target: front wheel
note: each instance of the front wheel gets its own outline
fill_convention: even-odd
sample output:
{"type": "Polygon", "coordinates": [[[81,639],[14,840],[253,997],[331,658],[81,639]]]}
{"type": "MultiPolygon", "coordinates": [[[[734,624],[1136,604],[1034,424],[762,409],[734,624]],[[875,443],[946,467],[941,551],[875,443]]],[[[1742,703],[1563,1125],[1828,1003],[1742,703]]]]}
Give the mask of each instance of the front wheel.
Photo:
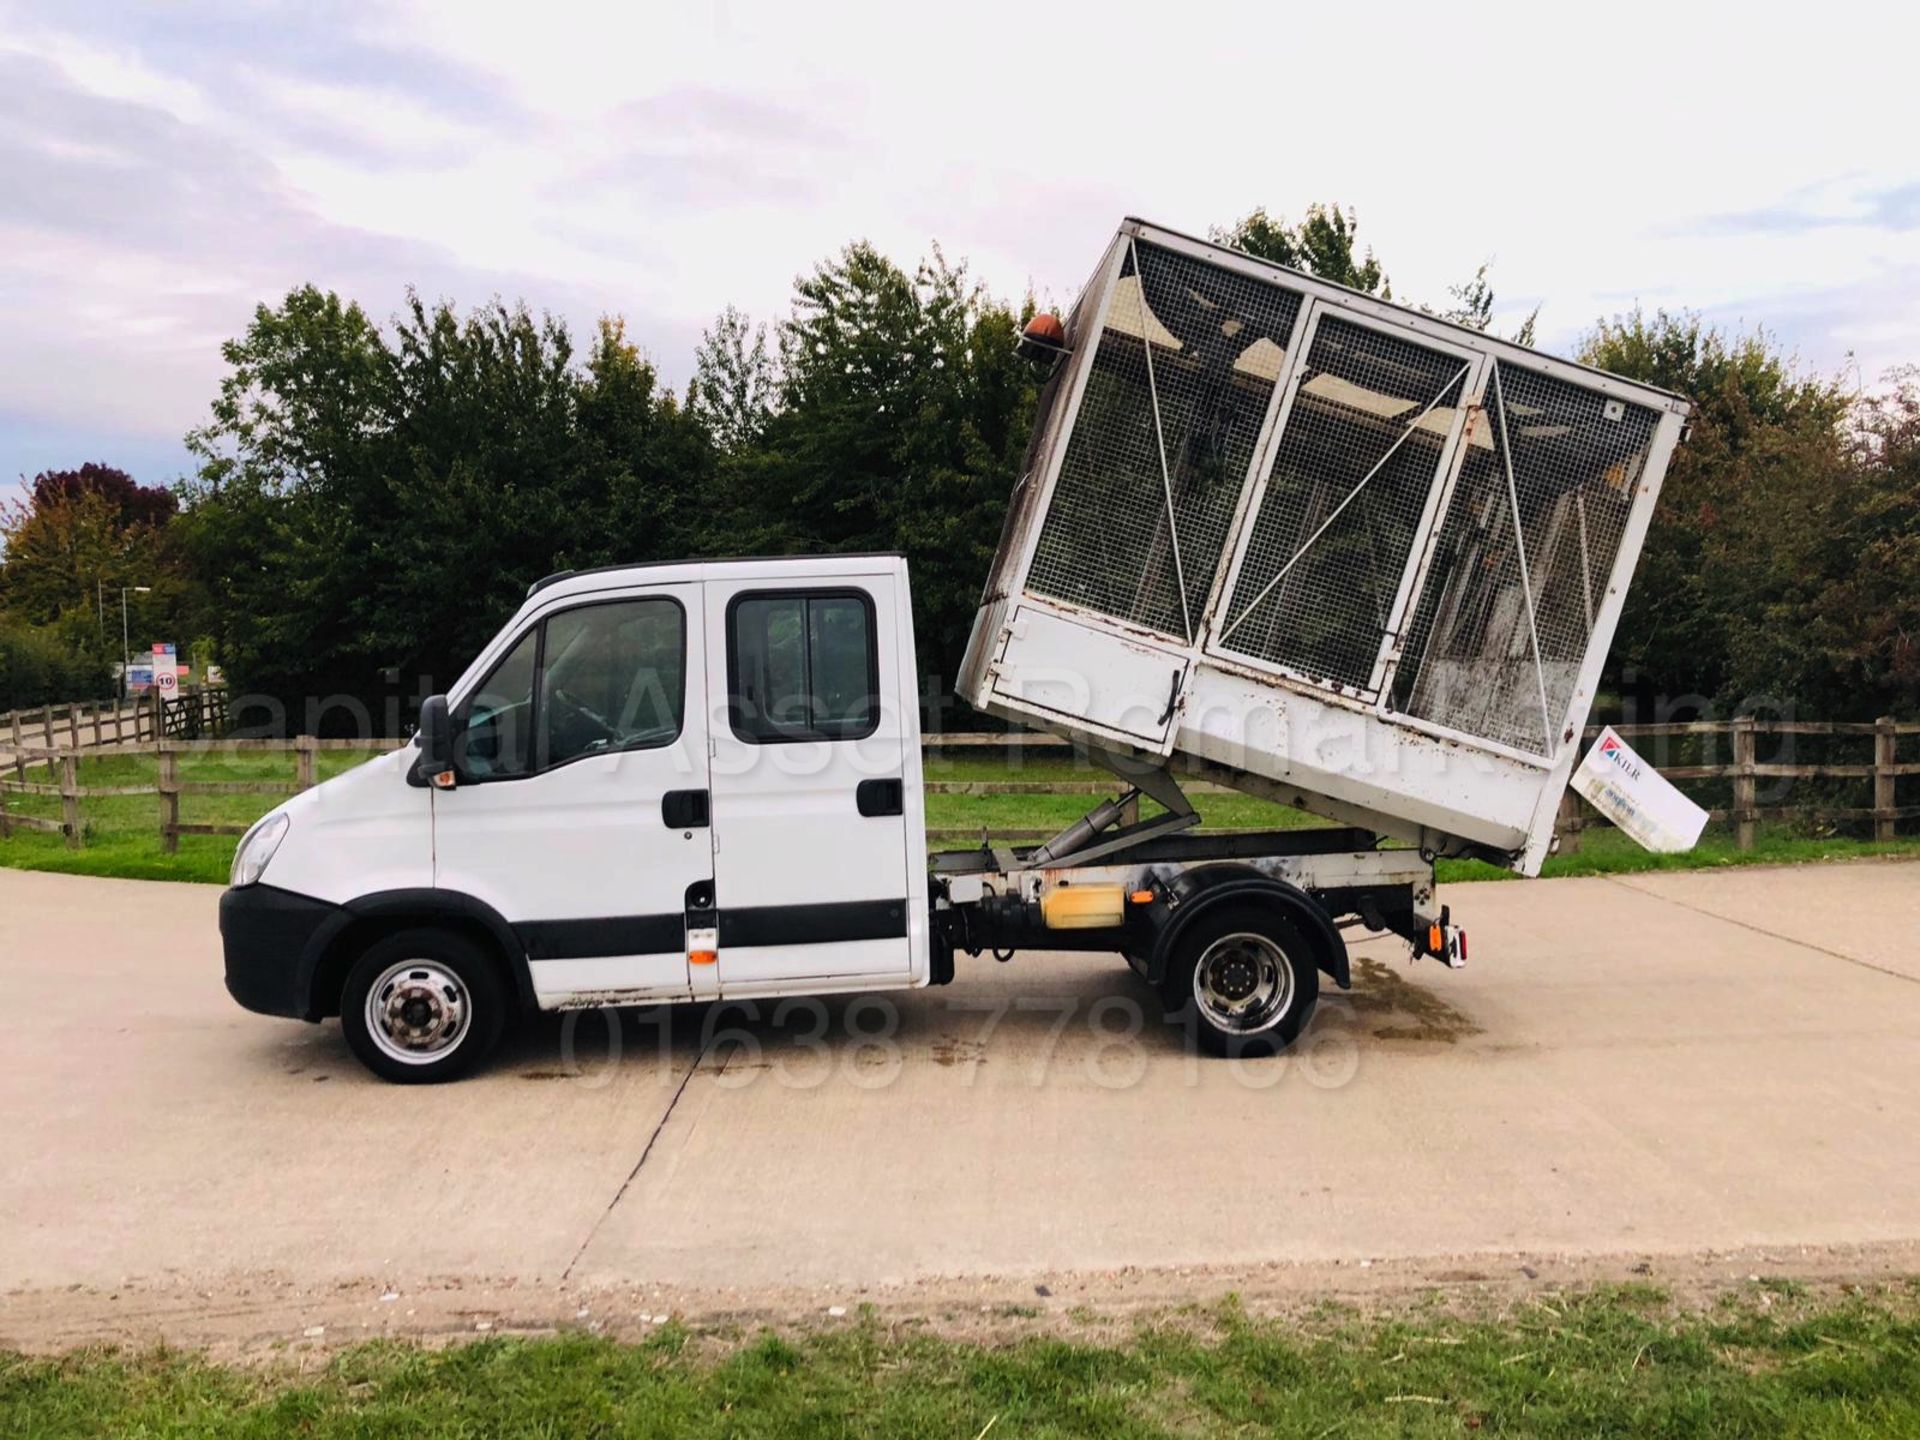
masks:
{"type": "Polygon", "coordinates": [[[353,1053],[375,1074],[394,1083],[431,1083],[459,1078],[477,1067],[498,1041],[506,1020],[506,995],[496,967],[476,944],[462,936],[434,929],[411,929],[388,936],[369,947],[349,973],[341,999],[341,1028],[353,1053]]]}
{"type": "Polygon", "coordinates": [[[1200,1044],[1211,1053],[1231,1057],[1256,1057],[1282,1052],[1305,1029],[1317,1004],[1319,971],[1312,949],[1292,924],[1269,908],[1250,905],[1230,905],[1199,918],[1178,941],[1163,982],[1163,999],[1169,1012],[1189,1024],[1200,1044]]]}

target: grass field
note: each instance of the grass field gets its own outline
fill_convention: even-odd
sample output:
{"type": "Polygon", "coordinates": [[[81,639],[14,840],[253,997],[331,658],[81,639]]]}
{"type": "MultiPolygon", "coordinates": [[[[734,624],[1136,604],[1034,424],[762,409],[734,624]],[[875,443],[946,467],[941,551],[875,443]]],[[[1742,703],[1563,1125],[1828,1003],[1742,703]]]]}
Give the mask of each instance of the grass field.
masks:
{"type": "Polygon", "coordinates": [[[1648,1288],[1537,1298],[1503,1317],[1455,1318],[1430,1310],[1370,1321],[1328,1307],[1301,1320],[1253,1319],[1234,1303],[1115,1323],[1084,1316],[1064,1336],[1012,1309],[994,1318],[985,1338],[946,1339],[934,1328],[864,1316],[802,1332],[694,1333],[671,1322],[637,1345],[584,1336],[491,1340],[434,1350],[387,1341],[341,1351],[317,1369],[284,1362],[232,1369],[180,1354],[80,1352],[55,1360],[0,1356],[0,1434],[50,1440],[84,1436],[229,1437],[731,1436],[1128,1437],[1259,1434],[1293,1436],[1844,1436],[1920,1434],[1920,1332],[1912,1284],[1865,1298],[1809,1300],[1785,1282],[1754,1286],[1708,1310],[1681,1313],[1648,1288]]]}
{"type": "MultiPolygon", "coordinates": [[[[18,829],[0,843],[0,865],[72,873],[225,883],[235,841],[223,837],[182,836],[175,856],[162,853],[159,832],[160,801],[154,796],[92,798],[82,802],[83,848],[71,852],[60,835],[18,829]]],[[[1545,875],[1573,875],[1763,863],[1788,863],[1887,854],[1920,855],[1920,836],[1880,845],[1841,838],[1800,834],[1785,825],[1763,828],[1756,849],[1741,853],[1725,832],[1710,831],[1693,853],[1675,856],[1649,855],[1621,833],[1605,828],[1586,832],[1578,852],[1550,858],[1545,875]]],[[[967,832],[967,839],[940,839],[935,848],[963,848],[983,826],[997,835],[1030,836],[1051,833],[1084,813],[1100,797],[1090,793],[1062,794],[929,794],[927,808],[929,829],[967,832]]],[[[925,768],[928,781],[980,784],[1060,781],[1083,784],[1103,780],[1103,772],[1056,757],[1012,759],[997,754],[930,757],[925,768]]],[[[1191,797],[1209,829],[1293,828],[1327,823],[1311,815],[1236,793],[1200,793],[1191,797]]],[[[184,781],[292,781],[294,756],[268,753],[183,754],[179,773],[184,781]]],[[[181,817],[184,823],[249,823],[278,801],[271,795],[182,796],[181,817]]],[[[158,763],[150,756],[113,755],[81,760],[79,779],[83,787],[151,785],[158,763]]],[[[1510,878],[1509,873],[1478,862],[1442,861],[1438,874],[1443,881],[1510,878]]],[[[58,797],[13,795],[7,801],[11,813],[58,818],[58,797]]],[[[316,757],[323,780],[362,762],[374,752],[327,752],[316,757]]],[[[28,778],[45,782],[45,767],[35,767],[28,778]]]]}
{"type": "MultiPolygon", "coordinates": [[[[163,854],[159,829],[162,802],[157,796],[125,796],[82,800],[83,847],[69,851],[62,835],[18,829],[0,843],[0,864],[21,868],[133,878],[225,882],[237,838],[182,835],[177,855],[163,854]]],[[[292,753],[183,754],[178,765],[181,780],[198,782],[261,781],[293,783],[295,759],[292,753]]],[[[181,797],[182,823],[248,824],[280,801],[270,794],[181,797]]],[[[79,784],[83,787],[151,786],[157,780],[157,759],[142,755],[106,755],[80,759],[79,784]]],[[[58,820],[61,806],[57,796],[7,796],[8,812],[58,820]]],[[[364,762],[372,752],[322,752],[315,757],[322,780],[364,762]]],[[[29,781],[48,783],[46,766],[28,766],[29,781]]]]}

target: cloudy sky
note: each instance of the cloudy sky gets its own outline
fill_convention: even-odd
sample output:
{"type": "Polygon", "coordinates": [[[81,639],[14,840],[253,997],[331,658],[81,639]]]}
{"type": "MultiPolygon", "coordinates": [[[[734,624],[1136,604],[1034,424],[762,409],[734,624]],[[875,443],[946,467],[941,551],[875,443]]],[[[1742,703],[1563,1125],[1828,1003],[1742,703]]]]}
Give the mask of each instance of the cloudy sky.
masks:
{"type": "Polygon", "coordinates": [[[1402,297],[1434,300],[1489,259],[1505,325],[1539,304],[1543,343],[1563,350],[1597,317],[1639,304],[1696,308],[1727,324],[1766,324],[1815,368],[1864,384],[1920,354],[1920,118],[1912,77],[1920,11],[1902,4],[1441,5],[1133,4],[798,5],[759,0],[698,4],[287,3],[0,0],[0,480],[97,458],[163,481],[186,466],[180,435],[202,419],[221,371],[217,345],[292,285],[313,280],[391,315],[408,285],[470,305],[497,293],[584,323],[617,311],[673,384],[683,385],[701,327],[728,301],[766,319],[782,313],[794,275],[856,236],[910,262],[936,240],[1001,293],[1069,299],[1118,218],[1131,213],[1195,232],[1261,205],[1292,217],[1314,199],[1352,205],[1402,297]]]}

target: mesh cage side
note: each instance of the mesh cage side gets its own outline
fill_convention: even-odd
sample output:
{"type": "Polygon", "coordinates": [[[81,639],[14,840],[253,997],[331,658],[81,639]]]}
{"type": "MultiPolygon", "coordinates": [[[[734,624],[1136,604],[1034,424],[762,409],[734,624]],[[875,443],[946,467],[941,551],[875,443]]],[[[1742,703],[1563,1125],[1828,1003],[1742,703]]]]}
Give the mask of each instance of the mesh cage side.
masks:
{"type": "Polygon", "coordinates": [[[1555,751],[1659,420],[1655,412],[1513,364],[1496,362],[1483,393],[1485,412],[1439,532],[1394,684],[1395,708],[1434,723],[1544,756],[1555,751]],[[1521,521],[1516,545],[1515,501],[1521,521]],[[1526,611],[1531,591],[1532,629],[1526,611]]]}
{"type": "Polygon", "coordinates": [[[1273,460],[1228,612],[1223,642],[1229,649],[1275,663],[1317,682],[1330,682],[1368,694],[1400,585],[1470,367],[1452,355],[1330,316],[1319,322],[1273,460]]]}
{"type": "Polygon", "coordinates": [[[1026,588],[1178,639],[1190,639],[1224,556],[1232,517],[1248,480],[1254,451],[1303,300],[1297,292],[1150,245],[1136,244],[1124,261],[1028,574],[1026,588]]]}

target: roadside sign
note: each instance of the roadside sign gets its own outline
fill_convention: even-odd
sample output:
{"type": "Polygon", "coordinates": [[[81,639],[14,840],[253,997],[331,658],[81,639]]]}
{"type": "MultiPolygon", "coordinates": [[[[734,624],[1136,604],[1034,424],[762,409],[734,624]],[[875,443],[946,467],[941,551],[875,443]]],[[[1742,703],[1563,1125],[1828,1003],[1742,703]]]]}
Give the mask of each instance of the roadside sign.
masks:
{"type": "Polygon", "coordinates": [[[178,672],[176,648],[172,643],[158,644],[153,645],[153,683],[156,694],[164,701],[172,701],[178,698],[178,672]]]}
{"type": "Polygon", "coordinates": [[[1633,751],[1611,728],[1607,727],[1574,773],[1571,786],[1618,827],[1651,852],[1681,852],[1692,849],[1710,817],[1633,751]]]}

